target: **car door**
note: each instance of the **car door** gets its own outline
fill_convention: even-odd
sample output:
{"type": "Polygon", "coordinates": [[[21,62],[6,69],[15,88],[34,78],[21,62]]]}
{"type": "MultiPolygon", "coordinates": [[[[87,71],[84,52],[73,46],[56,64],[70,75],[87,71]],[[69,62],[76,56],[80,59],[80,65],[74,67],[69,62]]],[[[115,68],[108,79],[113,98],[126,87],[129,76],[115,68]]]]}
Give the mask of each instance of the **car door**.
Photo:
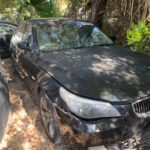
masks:
{"type": "Polygon", "coordinates": [[[24,29],[26,29],[23,32],[23,34],[21,42],[26,43],[27,43],[27,45],[28,49],[22,49],[20,48],[19,60],[23,68],[27,73],[28,75],[32,77],[32,76],[35,77],[37,68],[37,56],[35,48],[34,40],[33,35],[32,25],[30,24],[26,24],[24,29]]]}
{"type": "Polygon", "coordinates": [[[22,41],[23,33],[24,28],[25,24],[23,24],[19,26],[13,35],[11,40],[10,45],[9,51],[11,52],[11,55],[13,59],[15,62],[16,63],[18,63],[19,59],[18,57],[21,50],[18,48],[18,43],[22,41]]]}
{"type": "Polygon", "coordinates": [[[34,79],[35,78],[38,71],[39,70],[37,64],[37,51],[36,47],[35,42],[34,32],[31,24],[26,24],[25,29],[23,32],[23,36],[21,42],[27,43],[27,45],[28,49],[19,49],[20,51],[19,56],[18,54],[19,60],[23,68],[27,73],[30,77],[34,79]]]}

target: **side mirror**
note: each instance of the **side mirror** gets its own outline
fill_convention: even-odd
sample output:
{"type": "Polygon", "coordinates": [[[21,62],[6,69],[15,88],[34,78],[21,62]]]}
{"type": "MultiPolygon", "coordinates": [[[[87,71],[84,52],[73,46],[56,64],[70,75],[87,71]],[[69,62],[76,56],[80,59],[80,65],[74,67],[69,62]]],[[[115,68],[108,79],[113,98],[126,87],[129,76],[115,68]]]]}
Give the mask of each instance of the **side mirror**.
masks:
{"type": "Polygon", "coordinates": [[[29,50],[31,50],[28,46],[28,42],[19,42],[18,44],[18,48],[25,50],[31,51],[29,50]]]}

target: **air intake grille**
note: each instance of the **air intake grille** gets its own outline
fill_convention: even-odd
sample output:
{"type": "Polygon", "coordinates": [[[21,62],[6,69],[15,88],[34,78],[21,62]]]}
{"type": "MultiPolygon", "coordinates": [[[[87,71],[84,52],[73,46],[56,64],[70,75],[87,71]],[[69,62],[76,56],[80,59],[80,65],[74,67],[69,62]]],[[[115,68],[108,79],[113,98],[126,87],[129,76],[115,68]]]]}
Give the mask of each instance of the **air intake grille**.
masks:
{"type": "Polygon", "coordinates": [[[146,97],[146,98],[139,100],[133,103],[132,105],[134,112],[140,114],[141,113],[145,113],[150,112],[150,97],[146,97]]]}

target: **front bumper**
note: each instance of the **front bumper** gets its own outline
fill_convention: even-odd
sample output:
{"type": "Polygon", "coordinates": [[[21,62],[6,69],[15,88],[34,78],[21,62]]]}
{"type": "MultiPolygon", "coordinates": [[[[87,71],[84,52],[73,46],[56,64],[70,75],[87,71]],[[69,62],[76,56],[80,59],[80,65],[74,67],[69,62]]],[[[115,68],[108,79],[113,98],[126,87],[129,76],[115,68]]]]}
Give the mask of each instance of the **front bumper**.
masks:
{"type": "Polygon", "coordinates": [[[123,117],[116,118],[102,119],[101,119],[97,121],[88,121],[82,120],[67,112],[64,112],[57,109],[62,119],[74,129],[80,132],[97,133],[105,131],[112,130],[119,128],[123,128],[124,125],[126,121],[125,120],[123,117]]]}
{"type": "Polygon", "coordinates": [[[79,118],[72,114],[68,112],[66,112],[60,108],[56,106],[56,109],[59,115],[66,124],[73,129],[79,133],[86,134],[91,137],[96,136],[101,137],[98,139],[107,139],[107,143],[109,141],[123,140],[133,136],[134,135],[138,134],[144,127],[147,123],[147,122],[149,122],[144,119],[140,119],[135,116],[134,113],[128,110],[129,111],[128,115],[126,115],[122,117],[114,118],[110,118],[100,119],[95,121],[91,120],[84,120],[80,118],[79,118]]]}
{"type": "MultiPolygon", "coordinates": [[[[56,107],[58,114],[61,118],[61,124],[65,124],[65,127],[69,127],[67,128],[73,131],[70,132],[74,132],[77,140],[81,142],[80,144],[81,144],[87,147],[90,146],[98,146],[98,145],[111,143],[115,141],[119,142],[125,139],[129,136],[126,131],[126,128],[124,127],[126,120],[126,119],[122,117],[118,118],[100,119],[102,120],[94,121],[86,121],[82,120],[71,114],[60,109],[61,108],[56,107]]],[[[65,133],[61,133],[64,135],[65,135],[65,133]]],[[[63,131],[63,130],[64,129],[60,130],[63,131]]]]}

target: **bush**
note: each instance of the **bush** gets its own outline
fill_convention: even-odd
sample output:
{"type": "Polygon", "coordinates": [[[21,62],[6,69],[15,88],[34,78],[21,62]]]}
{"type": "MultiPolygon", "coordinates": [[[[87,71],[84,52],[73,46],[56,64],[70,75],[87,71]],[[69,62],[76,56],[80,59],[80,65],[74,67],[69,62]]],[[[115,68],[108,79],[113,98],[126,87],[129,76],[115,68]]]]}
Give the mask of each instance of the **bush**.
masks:
{"type": "Polygon", "coordinates": [[[131,50],[135,51],[136,52],[146,53],[146,54],[150,55],[150,17],[149,17],[145,20],[143,20],[138,23],[139,24],[134,24],[134,23],[132,24],[130,29],[127,32],[127,36],[128,44],[131,45],[131,50]]]}

